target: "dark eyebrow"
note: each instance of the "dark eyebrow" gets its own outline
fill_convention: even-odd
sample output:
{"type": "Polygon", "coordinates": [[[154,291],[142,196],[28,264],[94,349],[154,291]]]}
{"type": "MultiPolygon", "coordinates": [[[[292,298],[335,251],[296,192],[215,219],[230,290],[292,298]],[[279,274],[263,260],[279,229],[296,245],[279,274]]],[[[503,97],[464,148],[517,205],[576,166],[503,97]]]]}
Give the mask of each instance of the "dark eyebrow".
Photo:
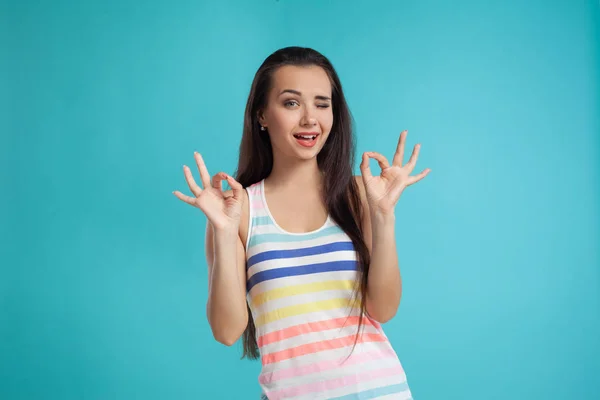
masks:
{"type": "MultiPolygon", "coordinates": [[[[301,96],[301,92],[291,89],[285,89],[278,95],[280,96],[285,93],[290,93],[295,94],[299,96],[301,96]]],[[[331,100],[331,98],[330,97],[317,95],[316,97],[315,95],[315,99],[322,100],[331,100]]]]}

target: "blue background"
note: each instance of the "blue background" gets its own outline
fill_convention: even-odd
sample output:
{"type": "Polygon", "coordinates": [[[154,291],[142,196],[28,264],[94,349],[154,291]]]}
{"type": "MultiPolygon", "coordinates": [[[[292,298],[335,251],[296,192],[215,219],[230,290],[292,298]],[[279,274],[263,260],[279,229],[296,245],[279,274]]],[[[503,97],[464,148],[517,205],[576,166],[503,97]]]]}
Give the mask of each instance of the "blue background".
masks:
{"type": "Polygon", "coordinates": [[[282,46],[311,46],[329,57],[340,74],[356,122],[359,154],[372,149],[391,158],[401,129],[409,129],[408,146],[423,144],[417,170],[432,168],[430,176],[405,191],[397,206],[397,240],[405,291],[398,315],[384,327],[403,363],[415,399],[598,399],[600,391],[600,2],[591,0],[397,1],[123,1],[3,1],[0,14],[1,138],[0,399],[258,399],[259,362],[241,361],[241,340],[230,348],[215,342],[206,319],[207,271],[204,255],[204,214],[174,198],[172,190],[188,191],[180,166],[193,164],[193,150],[202,152],[211,173],[235,171],[245,103],[254,73],[266,56],[282,46]]]}

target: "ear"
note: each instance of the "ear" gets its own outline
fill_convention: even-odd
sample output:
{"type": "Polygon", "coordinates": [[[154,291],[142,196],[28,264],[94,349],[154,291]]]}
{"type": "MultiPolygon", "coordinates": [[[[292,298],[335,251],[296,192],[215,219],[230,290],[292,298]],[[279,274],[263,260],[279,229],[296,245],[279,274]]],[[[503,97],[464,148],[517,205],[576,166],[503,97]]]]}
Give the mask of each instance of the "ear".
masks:
{"type": "Polygon", "coordinates": [[[260,110],[257,114],[258,121],[262,126],[266,126],[266,122],[264,116],[264,114],[262,110],[260,110]]]}

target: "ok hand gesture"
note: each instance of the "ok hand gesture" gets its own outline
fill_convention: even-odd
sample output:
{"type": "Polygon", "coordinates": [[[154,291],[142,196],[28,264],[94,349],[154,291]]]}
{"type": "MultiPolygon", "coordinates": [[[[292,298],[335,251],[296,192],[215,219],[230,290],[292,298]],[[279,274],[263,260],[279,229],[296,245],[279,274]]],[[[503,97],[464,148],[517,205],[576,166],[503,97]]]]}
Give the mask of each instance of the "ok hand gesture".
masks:
{"type": "Polygon", "coordinates": [[[406,130],[401,133],[398,145],[391,166],[388,161],[382,154],[374,152],[367,152],[363,154],[361,166],[361,171],[371,212],[386,214],[393,213],[396,204],[405,188],[421,180],[431,172],[429,168],[414,176],[410,176],[415,167],[417,161],[420,148],[419,144],[416,145],[408,162],[404,166],[402,165],[407,132],[406,130]],[[369,158],[373,158],[377,160],[381,169],[381,175],[377,176],[373,176],[370,170],[369,163],[369,158]]]}
{"type": "Polygon", "coordinates": [[[243,196],[243,186],[230,176],[222,172],[218,173],[211,179],[204,162],[200,154],[195,151],[194,156],[199,171],[202,184],[205,188],[200,188],[196,183],[189,168],[184,164],[184,175],[190,189],[194,197],[185,195],[178,191],[173,192],[179,199],[202,210],[212,225],[218,230],[238,230],[240,221],[243,196]],[[231,185],[233,196],[225,196],[222,187],[222,180],[226,180],[231,185]]]}

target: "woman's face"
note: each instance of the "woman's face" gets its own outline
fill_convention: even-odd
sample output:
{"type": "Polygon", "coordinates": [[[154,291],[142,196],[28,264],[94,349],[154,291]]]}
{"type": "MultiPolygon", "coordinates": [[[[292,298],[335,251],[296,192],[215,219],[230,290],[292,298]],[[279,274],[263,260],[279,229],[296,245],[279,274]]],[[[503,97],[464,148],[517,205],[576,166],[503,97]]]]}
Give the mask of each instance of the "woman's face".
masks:
{"type": "Polygon", "coordinates": [[[300,67],[296,66],[283,66],[276,70],[273,76],[273,85],[268,97],[267,107],[259,117],[259,122],[267,129],[274,151],[286,157],[292,157],[300,159],[307,159],[314,158],[324,146],[333,124],[332,95],[331,83],[325,70],[317,66],[300,67]]]}

